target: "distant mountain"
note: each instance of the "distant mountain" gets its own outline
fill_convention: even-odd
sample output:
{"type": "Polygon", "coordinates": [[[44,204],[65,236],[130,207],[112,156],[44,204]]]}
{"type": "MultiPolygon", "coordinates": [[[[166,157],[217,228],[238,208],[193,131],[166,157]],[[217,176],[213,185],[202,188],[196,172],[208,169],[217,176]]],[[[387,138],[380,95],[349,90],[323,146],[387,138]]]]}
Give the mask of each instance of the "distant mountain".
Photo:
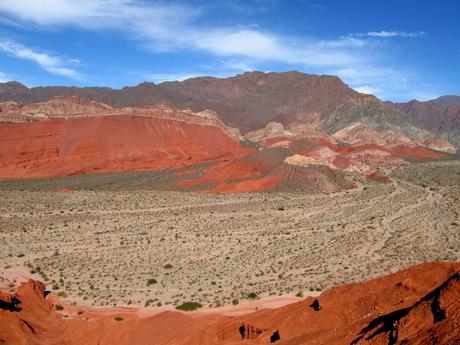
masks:
{"type": "Polygon", "coordinates": [[[238,128],[243,133],[264,128],[269,122],[277,122],[285,126],[294,123],[307,123],[312,124],[323,122],[327,131],[339,130],[361,119],[372,128],[388,128],[388,120],[394,126],[412,130],[420,126],[460,146],[459,132],[460,122],[460,96],[444,96],[429,102],[412,101],[408,103],[400,103],[382,102],[372,95],[363,95],[353,90],[336,76],[314,75],[292,71],[283,73],[249,72],[229,78],[199,77],[186,80],[182,82],[144,83],[134,87],[126,87],[120,90],[103,87],[87,87],[83,88],[54,86],[29,88],[17,82],[12,82],[0,84],[0,102],[13,101],[26,104],[47,101],[56,96],[76,96],[101,102],[114,107],[155,105],[166,103],[175,108],[184,108],[189,107],[196,112],[208,109],[215,111],[227,126],[238,128]]]}
{"type": "Polygon", "coordinates": [[[413,100],[407,103],[401,103],[391,104],[406,113],[428,129],[441,136],[456,146],[460,148],[460,96],[443,96],[433,100],[422,102],[415,100],[413,100]]]}
{"type": "Polygon", "coordinates": [[[328,192],[354,187],[354,183],[345,177],[347,172],[358,173],[368,177],[376,176],[381,166],[406,164],[411,160],[435,159],[456,153],[460,145],[460,111],[459,97],[447,96],[428,102],[413,101],[405,104],[383,102],[374,96],[357,93],[337,77],[305,74],[297,72],[275,73],[253,72],[222,79],[209,77],[192,78],[182,82],[146,83],[117,90],[108,88],[46,87],[28,88],[17,82],[0,84],[0,160],[0,178],[59,176],[82,173],[173,169],[200,165],[196,173],[164,188],[206,188],[210,192],[263,190],[290,186],[328,192]],[[202,164],[212,162],[213,166],[203,170],[202,164]]]}
{"type": "Polygon", "coordinates": [[[434,100],[428,101],[430,103],[435,104],[446,107],[453,106],[460,106],[460,96],[450,95],[445,95],[447,96],[442,96],[434,100]]]}
{"type": "Polygon", "coordinates": [[[243,74],[228,78],[198,77],[179,82],[166,82],[157,85],[153,83],[143,83],[133,87],[126,87],[120,90],[94,87],[83,88],[71,87],[35,87],[30,89],[19,83],[15,82],[0,84],[0,102],[11,101],[22,103],[44,102],[58,95],[77,96],[98,101],[116,107],[155,105],[164,101],[175,107],[190,107],[195,111],[209,109],[217,112],[223,121],[229,126],[238,128],[244,132],[260,128],[272,120],[285,124],[297,120],[307,120],[313,116],[326,116],[346,100],[360,96],[337,77],[312,75],[297,72],[275,73],[249,72],[243,74]]]}

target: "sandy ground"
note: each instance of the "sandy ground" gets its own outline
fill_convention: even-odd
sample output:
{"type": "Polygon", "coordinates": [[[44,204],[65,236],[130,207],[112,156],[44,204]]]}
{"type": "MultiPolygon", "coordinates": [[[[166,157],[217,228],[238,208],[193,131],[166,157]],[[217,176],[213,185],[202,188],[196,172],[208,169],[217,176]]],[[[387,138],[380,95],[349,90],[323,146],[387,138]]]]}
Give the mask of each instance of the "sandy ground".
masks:
{"type": "Polygon", "coordinates": [[[210,195],[194,193],[151,191],[80,191],[62,192],[0,191],[0,286],[11,287],[30,276],[45,281],[50,289],[65,303],[89,307],[136,306],[155,312],[171,309],[187,300],[203,303],[203,310],[218,308],[221,313],[235,314],[297,300],[296,294],[307,296],[310,292],[386,274],[420,262],[436,260],[460,261],[460,162],[449,162],[423,164],[396,170],[390,184],[366,184],[355,190],[329,194],[281,193],[265,193],[210,195]],[[249,303],[249,293],[257,293],[257,301],[249,303]],[[148,284],[148,279],[155,279],[156,283],[148,284]]]}

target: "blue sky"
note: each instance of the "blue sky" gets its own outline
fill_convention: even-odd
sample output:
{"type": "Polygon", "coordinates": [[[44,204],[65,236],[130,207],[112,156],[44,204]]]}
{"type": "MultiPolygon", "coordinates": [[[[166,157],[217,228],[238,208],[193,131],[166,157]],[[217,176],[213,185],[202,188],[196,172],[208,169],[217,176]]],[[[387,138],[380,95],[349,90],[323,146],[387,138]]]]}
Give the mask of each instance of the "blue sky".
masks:
{"type": "Polygon", "coordinates": [[[134,85],[144,81],[182,80],[189,77],[205,75],[224,77],[252,70],[269,71],[297,70],[308,73],[337,75],[358,91],[373,93],[384,100],[405,101],[415,98],[422,100],[434,98],[444,94],[460,94],[460,0],[372,0],[364,1],[302,0],[206,1],[202,0],[174,1],[122,0],[0,0],[0,81],[17,80],[29,86],[46,85],[106,86],[117,88],[134,85]]]}

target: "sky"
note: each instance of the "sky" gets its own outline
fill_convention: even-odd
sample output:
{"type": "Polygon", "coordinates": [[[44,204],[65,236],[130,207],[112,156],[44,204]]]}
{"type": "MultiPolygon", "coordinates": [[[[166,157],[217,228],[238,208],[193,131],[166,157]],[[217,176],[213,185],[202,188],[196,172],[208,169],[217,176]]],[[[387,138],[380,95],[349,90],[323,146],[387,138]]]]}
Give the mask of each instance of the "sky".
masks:
{"type": "Polygon", "coordinates": [[[279,72],[296,70],[307,73],[337,75],[353,88],[364,93],[372,93],[384,100],[405,101],[413,99],[426,100],[447,94],[460,94],[460,1],[454,0],[293,0],[213,1],[197,0],[157,1],[135,0],[0,0],[0,82],[16,80],[30,87],[42,85],[106,86],[117,88],[136,85],[145,81],[157,83],[199,76],[226,77],[250,71],[279,72]]]}

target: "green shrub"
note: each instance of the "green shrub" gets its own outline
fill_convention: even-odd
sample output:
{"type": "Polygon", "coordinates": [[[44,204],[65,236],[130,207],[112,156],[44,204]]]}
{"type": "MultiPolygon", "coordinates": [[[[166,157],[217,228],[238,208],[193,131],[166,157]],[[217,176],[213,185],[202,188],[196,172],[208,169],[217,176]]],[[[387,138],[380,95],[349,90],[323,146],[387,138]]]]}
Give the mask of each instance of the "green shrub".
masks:
{"type": "Polygon", "coordinates": [[[151,299],[147,300],[145,303],[145,307],[147,307],[152,303],[155,301],[151,299]]]}
{"type": "Polygon", "coordinates": [[[171,269],[173,266],[170,264],[166,264],[165,266],[164,264],[164,269],[171,269]]]}
{"type": "Polygon", "coordinates": [[[257,298],[257,294],[254,292],[252,292],[248,294],[248,298],[251,299],[255,299],[257,298]]]}
{"type": "Polygon", "coordinates": [[[120,316],[116,317],[113,319],[116,321],[122,321],[123,319],[123,317],[118,317],[120,316]]]}
{"type": "Polygon", "coordinates": [[[56,303],[55,308],[57,311],[62,311],[64,308],[62,305],[58,304],[57,305],[56,303]]]}
{"type": "Polygon", "coordinates": [[[176,306],[177,311],[178,310],[187,311],[193,311],[197,309],[202,307],[202,304],[201,304],[197,302],[185,302],[180,305],[176,306]]]}
{"type": "Polygon", "coordinates": [[[233,299],[232,302],[233,305],[238,305],[239,304],[239,300],[237,299],[233,299]]]}
{"type": "Polygon", "coordinates": [[[304,292],[300,291],[296,294],[296,297],[303,297],[303,293],[304,292]]]}
{"type": "Polygon", "coordinates": [[[152,284],[157,284],[157,280],[153,278],[151,278],[147,280],[147,286],[154,285],[152,284]]]}

